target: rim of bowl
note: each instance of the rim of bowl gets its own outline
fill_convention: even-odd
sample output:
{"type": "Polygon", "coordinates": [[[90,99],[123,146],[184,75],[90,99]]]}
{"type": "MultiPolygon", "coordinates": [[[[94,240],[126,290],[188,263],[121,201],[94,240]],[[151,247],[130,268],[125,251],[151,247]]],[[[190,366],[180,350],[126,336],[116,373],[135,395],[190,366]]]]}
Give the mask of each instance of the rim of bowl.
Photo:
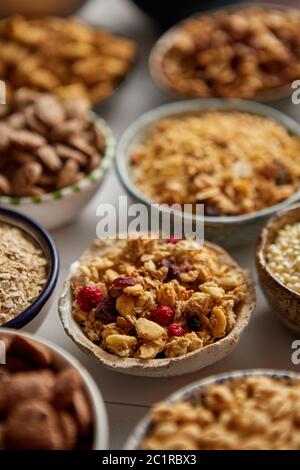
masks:
{"type": "MultiPolygon", "coordinates": [[[[296,121],[285,114],[269,106],[253,101],[238,99],[208,98],[210,99],[197,99],[187,100],[165,104],[155,108],[143,114],[132,123],[125,131],[122,135],[116,150],[116,163],[117,173],[122,184],[133,197],[138,200],[149,206],[154,206],[160,203],[151,200],[136,187],[130,174],[130,169],[129,150],[134,139],[147,128],[152,126],[161,119],[182,114],[197,114],[212,109],[224,111],[236,111],[247,112],[255,115],[267,117],[276,121],[283,126],[292,134],[300,139],[300,126],[296,121]]],[[[249,214],[228,216],[200,216],[169,209],[164,207],[160,207],[159,211],[164,214],[174,214],[175,216],[192,220],[204,221],[215,224],[233,224],[251,221],[260,218],[269,216],[290,204],[300,199],[300,188],[291,197],[277,204],[249,214]]]]}
{"type": "MultiPolygon", "coordinates": [[[[189,401],[193,396],[200,392],[205,386],[217,383],[221,383],[228,380],[252,376],[268,376],[276,378],[282,378],[287,380],[292,379],[300,380],[300,373],[286,370],[257,368],[251,369],[239,370],[212,375],[209,376],[200,380],[195,381],[190,384],[183,387],[164,398],[160,401],[169,404],[181,399],[189,401]]],[[[123,449],[126,450],[135,450],[139,449],[140,444],[148,432],[149,427],[152,421],[150,415],[150,411],[153,405],[151,405],[148,412],[146,414],[138,423],[125,443],[123,449]]]]}
{"type": "MultiPolygon", "coordinates": [[[[300,300],[300,294],[290,288],[286,285],[278,278],[274,274],[270,268],[267,262],[266,255],[265,251],[267,247],[266,240],[269,231],[275,223],[285,216],[286,213],[292,212],[298,208],[300,212],[300,203],[287,207],[275,215],[269,220],[262,230],[257,243],[257,261],[262,269],[271,277],[273,281],[286,291],[297,300],[300,300]]],[[[299,214],[299,223],[300,221],[300,213],[299,214]]]]}
{"type": "Polygon", "coordinates": [[[97,125],[98,125],[104,136],[106,144],[106,148],[100,164],[92,172],[88,174],[78,182],[55,191],[45,193],[40,196],[25,197],[13,196],[6,196],[0,195],[0,206],[1,203],[12,207],[32,204],[36,204],[38,205],[50,200],[60,200],[80,192],[100,180],[112,162],[115,152],[115,141],[112,130],[105,120],[97,115],[94,111],[89,111],[89,120],[97,125]]]}
{"type": "MultiPolygon", "coordinates": [[[[192,98],[192,96],[186,92],[181,93],[169,87],[166,80],[164,80],[164,76],[160,69],[160,63],[162,55],[169,49],[169,42],[173,35],[179,27],[189,20],[199,16],[239,11],[250,7],[255,8],[262,8],[266,10],[270,10],[275,9],[285,11],[295,11],[300,13],[300,9],[294,6],[290,6],[282,4],[259,2],[250,3],[246,1],[245,3],[228,5],[226,6],[209,9],[205,12],[201,11],[197,12],[178,22],[163,33],[151,49],[148,60],[148,68],[151,77],[156,86],[171,97],[178,99],[185,99],[192,98]]],[[[251,98],[247,98],[250,100],[268,103],[281,100],[288,97],[292,94],[292,86],[293,81],[292,81],[284,85],[261,91],[251,98]]],[[[193,99],[198,99],[201,97],[196,97],[193,99]]],[[[222,97],[214,97],[218,98],[222,99],[222,97]]]]}
{"type": "Polygon", "coordinates": [[[41,292],[35,300],[23,311],[15,317],[2,325],[1,327],[18,329],[26,325],[38,315],[43,307],[51,296],[55,288],[57,282],[59,271],[59,255],[54,241],[46,229],[45,229],[38,223],[26,216],[10,209],[0,207],[0,222],[4,222],[18,228],[25,233],[39,245],[43,253],[46,251],[38,240],[43,240],[48,250],[47,258],[50,265],[47,280],[41,292]],[[34,233],[37,237],[33,237],[31,233],[34,233]]]}
{"type": "Polygon", "coordinates": [[[109,430],[108,419],[103,397],[101,392],[89,371],[70,353],[50,340],[25,332],[20,332],[13,329],[6,329],[2,331],[0,329],[0,334],[17,335],[26,337],[33,341],[41,344],[54,351],[59,356],[78,370],[84,381],[89,397],[89,401],[92,406],[94,425],[94,435],[92,447],[95,450],[105,450],[108,445],[109,430]]]}
{"type": "Polygon", "coordinates": [[[79,326],[80,330],[80,335],[74,330],[74,326],[68,321],[70,319],[77,324],[72,314],[72,300],[71,279],[78,268],[80,264],[80,260],[75,261],[71,266],[68,276],[64,283],[62,292],[59,299],[58,308],[59,316],[65,332],[72,340],[75,344],[89,354],[91,354],[106,367],[125,372],[130,369],[139,370],[159,370],[164,368],[175,362],[179,363],[206,352],[229,345],[236,345],[247,326],[248,326],[256,306],[256,296],[255,287],[251,272],[240,267],[240,266],[224,248],[211,242],[205,241],[206,246],[210,247],[218,253],[229,266],[233,266],[242,274],[247,287],[247,297],[241,302],[240,311],[236,323],[231,331],[224,337],[219,339],[215,342],[204,347],[176,357],[157,359],[150,359],[145,363],[143,360],[131,357],[127,358],[123,358],[104,350],[90,340],[79,326]]]}

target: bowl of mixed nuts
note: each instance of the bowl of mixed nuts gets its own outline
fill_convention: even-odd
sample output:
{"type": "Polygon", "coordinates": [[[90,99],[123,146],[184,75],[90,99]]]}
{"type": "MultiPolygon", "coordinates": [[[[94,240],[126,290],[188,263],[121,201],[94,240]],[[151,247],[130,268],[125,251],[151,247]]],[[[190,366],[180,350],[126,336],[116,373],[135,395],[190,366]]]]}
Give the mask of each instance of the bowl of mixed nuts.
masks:
{"type": "Polygon", "coordinates": [[[21,87],[16,93],[10,105],[3,108],[0,120],[0,204],[4,207],[11,207],[35,219],[49,229],[53,229],[69,222],[77,216],[80,211],[96,193],[111,162],[114,155],[114,141],[111,130],[103,120],[89,110],[88,103],[83,100],[59,101],[54,95],[42,93],[21,87]]]}
{"type": "Polygon", "coordinates": [[[62,100],[83,99],[94,105],[101,103],[112,95],[124,80],[131,69],[136,57],[136,44],[128,39],[114,34],[107,30],[92,26],[74,17],[64,18],[52,16],[32,19],[19,15],[13,15],[0,21],[0,39],[2,52],[0,62],[0,79],[4,81],[6,85],[7,103],[12,100],[16,91],[21,87],[27,87],[34,90],[53,94],[62,100]]]}
{"type": "Polygon", "coordinates": [[[197,241],[185,239],[153,239],[146,235],[132,234],[126,239],[110,240],[95,240],[90,247],[72,267],[63,289],[59,304],[59,312],[65,331],[80,348],[97,358],[102,365],[116,371],[128,374],[157,377],[180,375],[200,369],[221,359],[233,350],[247,326],[255,306],[255,292],[250,274],[240,268],[224,250],[208,242],[203,246],[197,241]]]}
{"type": "Polygon", "coordinates": [[[299,424],[300,420],[300,375],[290,371],[256,369],[256,370],[235,371],[210,377],[192,384],[176,392],[160,403],[154,405],[147,416],[140,422],[131,435],[125,445],[126,450],[266,450],[300,450],[299,424]]]}
{"type": "Polygon", "coordinates": [[[285,6],[254,3],[256,4],[235,5],[194,15],[173,27],[162,36],[153,48],[150,56],[149,67],[153,79],[159,87],[178,98],[211,98],[245,98],[264,102],[278,100],[290,96],[292,92],[291,83],[299,77],[300,60],[299,39],[300,15],[299,10],[285,6]]]}
{"type": "Polygon", "coordinates": [[[0,369],[0,450],[92,450],[106,449],[108,444],[108,426],[105,406],[100,391],[92,378],[85,368],[68,353],[56,345],[45,340],[34,336],[5,329],[0,332],[1,351],[3,354],[0,369]]]}
{"type": "Polygon", "coordinates": [[[256,264],[262,289],[270,305],[271,309],[289,329],[300,335],[300,279],[299,275],[300,271],[300,205],[296,204],[282,211],[276,216],[270,220],[262,232],[257,247],[256,264]]]}
{"type": "Polygon", "coordinates": [[[8,209],[0,208],[0,327],[6,327],[19,329],[23,327],[28,331],[34,332],[41,324],[50,308],[53,294],[58,279],[59,261],[57,250],[54,242],[50,236],[39,224],[16,212],[8,209]]]}
{"type": "Polygon", "coordinates": [[[161,106],[143,115],[125,131],[117,148],[116,160],[119,177],[126,189],[136,198],[169,218],[172,213],[176,222],[182,224],[182,219],[204,223],[205,238],[227,247],[236,246],[254,242],[268,217],[289,204],[299,199],[300,171],[300,128],[298,123],[281,113],[267,106],[249,101],[208,99],[183,101],[161,106]],[[197,211],[199,207],[203,209],[203,215],[197,211]]]}

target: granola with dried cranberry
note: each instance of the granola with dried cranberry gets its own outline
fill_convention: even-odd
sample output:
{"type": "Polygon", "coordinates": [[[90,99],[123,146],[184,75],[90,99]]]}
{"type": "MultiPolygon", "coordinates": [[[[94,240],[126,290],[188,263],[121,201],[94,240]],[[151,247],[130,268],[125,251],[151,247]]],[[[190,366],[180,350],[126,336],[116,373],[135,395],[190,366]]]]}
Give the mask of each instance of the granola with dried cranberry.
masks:
{"type": "Polygon", "coordinates": [[[108,352],[123,357],[133,357],[143,359],[180,356],[208,345],[226,336],[236,324],[238,305],[246,296],[247,286],[243,272],[235,264],[224,261],[224,252],[209,244],[202,246],[197,242],[188,240],[162,240],[140,236],[131,237],[127,240],[96,240],[83,258],[77,272],[72,276],[71,284],[73,295],[73,315],[89,339],[108,352]]]}

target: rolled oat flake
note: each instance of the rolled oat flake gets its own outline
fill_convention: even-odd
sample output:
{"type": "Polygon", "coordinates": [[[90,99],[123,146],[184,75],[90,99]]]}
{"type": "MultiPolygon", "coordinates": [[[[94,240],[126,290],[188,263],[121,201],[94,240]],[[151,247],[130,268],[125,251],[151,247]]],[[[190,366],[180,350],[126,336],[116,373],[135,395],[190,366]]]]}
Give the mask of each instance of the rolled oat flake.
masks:
{"type": "Polygon", "coordinates": [[[2,325],[15,317],[26,309],[33,302],[43,289],[47,279],[47,261],[42,251],[23,231],[18,228],[5,223],[0,223],[0,325],[2,325]]]}

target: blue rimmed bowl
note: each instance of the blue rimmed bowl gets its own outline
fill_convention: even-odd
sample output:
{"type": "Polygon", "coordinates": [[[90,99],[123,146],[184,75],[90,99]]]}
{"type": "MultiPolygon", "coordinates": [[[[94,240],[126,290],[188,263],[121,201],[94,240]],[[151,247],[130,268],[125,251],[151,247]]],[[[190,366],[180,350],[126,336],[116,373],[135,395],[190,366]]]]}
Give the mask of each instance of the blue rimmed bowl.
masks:
{"type": "Polygon", "coordinates": [[[281,124],[292,134],[300,138],[300,127],[298,123],[286,115],[268,106],[251,101],[235,99],[200,99],[175,102],[158,107],[144,114],[128,127],[121,138],[116,153],[116,163],[119,179],[131,196],[150,207],[155,211],[159,211],[162,217],[168,217],[172,214],[174,223],[182,224],[184,220],[198,224],[204,224],[205,238],[226,248],[230,248],[255,242],[259,234],[269,217],[300,199],[300,190],[296,191],[291,197],[277,204],[259,211],[245,215],[229,216],[206,216],[184,213],[162,206],[158,208],[156,203],[150,199],[135,186],[131,169],[131,154],[134,149],[142,144],[156,122],[162,119],[179,117],[181,115],[201,113],[210,109],[230,111],[240,111],[271,118],[281,124]]]}
{"type": "MultiPolygon", "coordinates": [[[[182,400],[196,405],[202,403],[205,387],[209,385],[227,382],[238,378],[255,377],[261,377],[261,376],[277,378],[288,381],[295,380],[300,381],[300,374],[290,371],[285,371],[273,369],[254,369],[250,370],[241,370],[215,375],[193,383],[177,391],[166,398],[163,402],[169,404],[182,400]]],[[[151,428],[152,422],[149,412],[138,424],[133,431],[126,442],[124,448],[126,450],[136,450],[140,449],[142,442],[147,436],[151,428]]]]}
{"type": "Polygon", "coordinates": [[[0,196],[0,207],[11,208],[25,215],[33,218],[49,230],[53,230],[67,224],[76,218],[85,205],[92,199],[99,189],[106,173],[112,162],[115,151],[115,142],[112,131],[106,122],[95,114],[90,112],[90,120],[98,125],[105,139],[106,145],[106,149],[99,166],[77,183],[49,193],[36,197],[16,197],[0,196]]]}
{"type": "Polygon", "coordinates": [[[19,329],[24,327],[25,331],[34,332],[40,326],[50,308],[53,294],[58,279],[59,267],[59,259],[57,250],[54,242],[46,230],[39,224],[27,217],[14,211],[0,207],[0,223],[6,223],[21,230],[39,246],[48,262],[48,277],[42,291],[39,295],[28,308],[14,318],[1,326],[7,328],[19,329]]]}

